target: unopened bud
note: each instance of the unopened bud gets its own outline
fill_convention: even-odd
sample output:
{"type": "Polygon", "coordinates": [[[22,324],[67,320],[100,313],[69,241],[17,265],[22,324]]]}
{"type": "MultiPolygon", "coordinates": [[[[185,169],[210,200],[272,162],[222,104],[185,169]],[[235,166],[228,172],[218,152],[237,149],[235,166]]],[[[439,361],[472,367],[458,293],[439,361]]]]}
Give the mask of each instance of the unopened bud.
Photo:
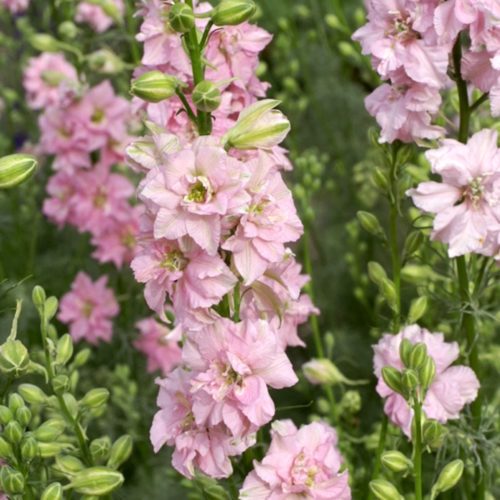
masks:
{"type": "Polygon", "coordinates": [[[18,386],[18,391],[19,393],[25,401],[31,404],[44,404],[47,400],[47,396],[42,389],[32,384],[25,383],[18,386]]]}
{"type": "Polygon", "coordinates": [[[462,476],[464,468],[464,464],[462,460],[458,459],[451,462],[444,467],[439,476],[431,491],[431,500],[435,498],[439,494],[446,491],[450,490],[452,488],[458,483],[462,476]]]}
{"type": "Polygon", "coordinates": [[[42,500],[62,500],[63,496],[63,491],[61,483],[55,482],[46,487],[42,494],[41,499],[42,500]]]}
{"type": "Polygon", "coordinates": [[[87,392],[80,402],[82,405],[87,406],[91,408],[97,408],[106,403],[108,399],[110,394],[108,390],[104,388],[95,388],[87,392]]]}
{"type": "Polygon", "coordinates": [[[192,100],[197,109],[204,112],[211,112],[216,110],[219,106],[221,102],[221,93],[216,84],[210,81],[204,80],[197,84],[192,93],[192,100]]]}
{"type": "Polygon", "coordinates": [[[32,416],[31,411],[25,406],[21,406],[23,407],[18,408],[15,413],[15,418],[19,423],[22,427],[27,427],[30,421],[32,416]]]}
{"type": "Polygon", "coordinates": [[[74,449],[73,445],[69,443],[53,442],[38,442],[39,453],[42,458],[50,458],[55,457],[65,451],[70,449],[74,449]]]}
{"type": "Polygon", "coordinates": [[[9,443],[9,442],[5,440],[1,435],[0,437],[0,458],[5,460],[11,457],[13,453],[12,447],[9,443]]]}
{"type": "Polygon", "coordinates": [[[419,380],[418,375],[414,370],[410,369],[405,369],[402,374],[401,381],[403,387],[408,394],[413,392],[417,388],[419,384],[419,380]]]}
{"type": "Polygon", "coordinates": [[[358,211],[357,216],[358,220],[363,228],[364,229],[371,234],[378,237],[385,238],[385,234],[380,223],[375,215],[369,212],[363,211],[358,211]]]}
{"type": "Polygon", "coordinates": [[[175,93],[178,84],[178,80],[175,76],[166,75],[159,71],[156,70],[145,73],[132,81],[130,93],[148,102],[156,103],[172,97],[175,93]]]}
{"type": "Polygon", "coordinates": [[[57,52],[60,48],[59,42],[53,36],[43,33],[33,34],[29,39],[29,41],[34,48],[42,52],[57,52]]]}
{"type": "Polygon", "coordinates": [[[409,472],[413,468],[413,464],[411,460],[400,452],[395,450],[383,453],[381,460],[383,465],[391,471],[393,472],[405,474],[409,472]]]}
{"type": "Polygon", "coordinates": [[[336,384],[344,381],[345,377],[329,359],[325,358],[313,359],[303,364],[302,369],[308,381],[313,384],[336,384]]]}
{"type": "Polygon", "coordinates": [[[447,433],[446,428],[440,423],[436,420],[430,419],[423,424],[422,437],[423,444],[434,450],[438,449],[442,444],[447,433]]]}
{"type": "Polygon", "coordinates": [[[169,23],[172,29],[180,33],[185,33],[191,30],[195,25],[195,18],[193,10],[190,6],[185,3],[174,3],[171,7],[169,11],[168,16],[169,23]]]}
{"type": "Polygon", "coordinates": [[[256,3],[252,0],[222,0],[213,11],[211,17],[212,22],[217,26],[234,25],[240,24],[249,19],[256,11],[256,3]]]}
{"type": "Polygon", "coordinates": [[[408,323],[412,324],[417,322],[425,313],[427,308],[427,298],[425,295],[414,300],[411,305],[408,316],[408,323]]]}
{"type": "Polygon", "coordinates": [[[13,421],[9,422],[3,430],[3,434],[8,441],[12,444],[18,444],[21,440],[24,434],[23,430],[20,425],[16,420],[11,420],[13,421]]]}
{"type": "Polygon", "coordinates": [[[71,39],[75,38],[76,37],[78,33],[78,29],[76,25],[71,21],[63,21],[58,27],[57,29],[60,36],[64,38],[71,39]]]}
{"type": "Polygon", "coordinates": [[[4,426],[10,422],[14,417],[14,415],[11,410],[7,407],[3,405],[0,405],[0,423],[3,427],[4,426]]]}
{"type": "Polygon", "coordinates": [[[397,295],[395,286],[392,281],[388,279],[383,279],[380,285],[380,292],[390,308],[394,311],[398,310],[397,309],[397,295]]]}
{"type": "Polygon", "coordinates": [[[45,317],[47,321],[49,321],[53,318],[57,311],[58,305],[58,299],[53,296],[49,296],[45,302],[44,309],[45,317]]]}
{"type": "Polygon", "coordinates": [[[94,439],[90,444],[90,451],[93,459],[98,462],[102,462],[108,459],[110,454],[111,446],[111,441],[108,435],[100,438],[94,439]]]}
{"type": "Polygon", "coordinates": [[[13,393],[9,395],[8,403],[10,411],[15,415],[18,409],[26,405],[22,397],[17,393],[13,393]]]}
{"type": "Polygon", "coordinates": [[[76,473],[71,479],[71,487],[78,493],[89,495],[95,495],[100,496],[108,494],[118,487],[123,483],[124,479],[123,475],[119,472],[109,468],[96,466],[98,467],[94,467],[88,468],[76,473]]]}
{"type": "Polygon", "coordinates": [[[34,437],[39,441],[46,443],[52,442],[57,440],[57,439],[64,431],[65,426],[61,421],[54,419],[50,419],[45,422],[40,426],[33,432],[34,437]]]}
{"type": "Polygon", "coordinates": [[[374,479],[369,484],[370,489],[374,495],[378,500],[404,500],[404,498],[399,492],[395,486],[389,482],[385,480],[379,479],[374,479]]]}
{"type": "Polygon", "coordinates": [[[223,138],[222,142],[237,149],[269,149],[277,145],[283,141],[290,129],[290,123],[286,117],[279,111],[274,109],[279,103],[277,100],[263,99],[249,106],[241,112],[235,125],[226,134],[223,138]]]}
{"type": "Polygon", "coordinates": [[[387,386],[396,393],[403,394],[403,389],[401,379],[401,373],[395,368],[388,365],[383,367],[381,373],[382,373],[382,377],[387,386]]]}
{"type": "Polygon", "coordinates": [[[0,158],[0,189],[4,189],[13,187],[19,184],[31,176],[35,171],[37,167],[37,160],[33,156],[25,154],[13,154],[0,158]]]}
{"type": "Polygon", "coordinates": [[[27,435],[22,441],[20,446],[21,454],[24,461],[30,461],[34,459],[38,454],[39,450],[38,449],[38,444],[34,437],[30,435],[30,436],[27,435]]]}
{"type": "Polygon", "coordinates": [[[52,387],[55,393],[57,394],[61,394],[65,392],[69,389],[70,385],[69,378],[67,375],[61,374],[53,378],[52,383],[52,387]]]}
{"type": "Polygon", "coordinates": [[[417,369],[421,367],[424,362],[427,355],[427,349],[425,343],[416,343],[413,347],[409,357],[409,367],[413,369],[417,369]]]}
{"type": "Polygon", "coordinates": [[[388,182],[387,175],[378,167],[376,167],[374,171],[374,176],[373,178],[376,185],[384,191],[386,191],[388,187],[388,182]]]}
{"type": "Polygon", "coordinates": [[[19,493],[23,493],[25,484],[23,474],[15,470],[8,466],[4,465],[0,467],[0,486],[3,491],[9,495],[13,495],[19,493]]]}
{"type": "Polygon", "coordinates": [[[403,363],[407,368],[409,364],[409,357],[413,347],[412,343],[407,339],[402,339],[399,349],[400,358],[403,363]]]}
{"type": "Polygon", "coordinates": [[[89,67],[94,71],[104,74],[115,74],[124,70],[125,64],[115,53],[108,49],[101,49],[88,55],[87,59],[89,67]]]}
{"type": "Polygon", "coordinates": [[[422,231],[417,230],[410,233],[406,239],[404,247],[403,255],[403,259],[406,259],[412,256],[420,247],[424,241],[424,237],[422,231]]]}
{"type": "Polygon", "coordinates": [[[85,465],[77,458],[73,456],[69,455],[60,455],[55,457],[55,469],[56,469],[66,475],[71,475],[84,469],[85,465]]]}
{"type": "Polygon", "coordinates": [[[38,285],[33,288],[32,295],[32,299],[35,306],[39,309],[43,307],[46,300],[46,295],[45,290],[40,286],[38,285]]]}
{"type": "Polygon", "coordinates": [[[375,284],[380,285],[384,279],[387,279],[387,275],[385,271],[381,265],[378,262],[372,261],[368,263],[368,274],[370,278],[375,284]]]}
{"type": "Polygon", "coordinates": [[[73,364],[76,368],[85,365],[88,360],[89,359],[91,354],[91,350],[89,348],[85,348],[77,353],[74,360],[73,364]]]}
{"type": "Polygon", "coordinates": [[[427,356],[419,370],[419,376],[422,387],[426,390],[430,387],[434,379],[436,372],[436,366],[434,360],[429,356],[427,356]]]}
{"type": "Polygon", "coordinates": [[[69,334],[65,334],[57,341],[57,346],[56,363],[60,365],[65,365],[69,361],[73,354],[73,340],[69,334]]]}
{"type": "Polygon", "coordinates": [[[112,446],[109,459],[106,466],[116,469],[124,463],[128,459],[131,454],[133,446],[132,437],[129,435],[123,435],[114,442],[112,446]]]}

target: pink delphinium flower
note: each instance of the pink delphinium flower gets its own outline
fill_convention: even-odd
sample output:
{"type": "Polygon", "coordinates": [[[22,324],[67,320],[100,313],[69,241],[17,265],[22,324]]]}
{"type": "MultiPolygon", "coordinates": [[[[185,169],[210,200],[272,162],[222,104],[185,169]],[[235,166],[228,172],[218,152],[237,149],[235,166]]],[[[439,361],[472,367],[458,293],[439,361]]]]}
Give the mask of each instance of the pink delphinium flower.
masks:
{"type": "Polygon", "coordinates": [[[147,356],[147,368],[148,372],[160,370],[164,376],[171,372],[174,367],[181,364],[182,359],[181,350],[178,344],[178,339],[170,329],[165,325],[160,323],[151,317],[143,319],[136,323],[136,327],[140,330],[141,334],[140,338],[135,341],[133,345],[147,356]]]}
{"type": "Polygon", "coordinates": [[[258,500],[286,500],[304,498],[327,500],[351,500],[351,494],[348,482],[348,471],[339,472],[344,459],[336,447],[338,439],[335,430],[323,422],[314,422],[297,429],[290,419],[273,422],[272,439],[268,452],[261,462],[254,461],[254,470],[247,476],[240,491],[239,499],[258,500]]]}
{"type": "Polygon", "coordinates": [[[473,370],[463,365],[451,366],[459,355],[459,348],[456,342],[448,343],[444,342],[444,335],[440,333],[432,333],[415,324],[405,328],[396,335],[384,334],[378,344],[374,346],[374,371],[379,380],[376,389],[380,396],[386,398],[384,410],[394,424],[400,427],[409,438],[411,434],[412,411],[405,399],[400,395],[391,390],[385,383],[381,375],[382,367],[391,366],[401,371],[404,367],[399,354],[399,347],[402,340],[407,338],[413,345],[420,342],[426,345],[428,355],[433,359],[436,366],[436,375],[426,394],[423,404],[423,410],[427,418],[435,419],[442,423],[452,419],[457,419],[464,406],[474,401],[477,396],[480,384],[473,370]]]}
{"type": "Polygon", "coordinates": [[[220,320],[198,332],[189,332],[183,355],[184,362],[196,373],[191,382],[191,391],[193,395],[193,415],[198,426],[207,425],[211,427],[223,423],[237,438],[253,432],[270,421],[275,411],[274,404],[269,394],[267,385],[277,389],[293,386],[298,380],[287,356],[280,346],[268,323],[264,321],[245,321],[237,323],[222,317],[220,320]]]}
{"type": "Polygon", "coordinates": [[[60,85],[64,80],[76,81],[79,79],[75,68],[67,62],[62,54],[58,53],[42,53],[40,56],[30,59],[24,73],[23,84],[26,91],[26,95],[28,104],[32,109],[39,109],[56,104],[60,101],[61,97],[60,85]]]}
{"type": "Polygon", "coordinates": [[[485,129],[473,135],[466,145],[451,139],[444,139],[440,148],[427,151],[426,156],[431,164],[432,172],[441,175],[442,183],[432,181],[421,183],[418,187],[407,192],[417,207],[427,212],[436,214],[431,239],[440,241],[449,245],[448,253],[451,258],[471,252],[486,252],[485,241],[500,231],[500,206],[498,205],[500,193],[500,154],[497,144],[497,131],[485,129]]]}
{"type": "Polygon", "coordinates": [[[69,324],[69,331],[75,342],[84,338],[91,343],[96,345],[99,338],[109,343],[112,335],[112,323],[110,319],[116,316],[119,311],[119,307],[111,290],[106,288],[107,276],[103,276],[94,283],[85,272],[79,272],[72,284],[71,291],[64,295],[60,302],[60,311],[57,317],[61,322],[69,324]]]}
{"type": "MultiPolygon", "coordinates": [[[[96,32],[100,33],[106,31],[115,21],[111,16],[107,14],[101,6],[83,1],[78,3],[75,17],[75,21],[81,23],[87,22],[96,32]]],[[[122,0],[107,0],[116,10],[117,15],[123,16],[124,12],[124,5],[122,0]]]]}
{"type": "Polygon", "coordinates": [[[28,8],[30,1],[31,0],[0,0],[0,5],[3,6],[8,9],[11,13],[15,14],[24,12],[28,8]]]}

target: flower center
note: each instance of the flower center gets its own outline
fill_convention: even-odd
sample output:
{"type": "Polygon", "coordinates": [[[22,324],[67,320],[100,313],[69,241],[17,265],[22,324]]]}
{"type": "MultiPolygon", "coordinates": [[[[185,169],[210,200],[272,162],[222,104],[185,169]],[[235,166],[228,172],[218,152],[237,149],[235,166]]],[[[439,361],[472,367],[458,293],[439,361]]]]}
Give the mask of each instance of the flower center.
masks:
{"type": "Polygon", "coordinates": [[[390,36],[398,41],[403,42],[408,41],[412,39],[418,38],[418,34],[412,28],[412,21],[410,16],[406,16],[398,10],[388,12],[393,16],[392,22],[389,27],[385,32],[386,36],[390,36]]]}
{"type": "Polygon", "coordinates": [[[82,314],[87,318],[88,318],[91,316],[93,309],[94,305],[93,304],[90,300],[87,300],[83,305],[81,309],[82,314]]]}
{"type": "Polygon", "coordinates": [[[92,113],[91,121],[94,123],[101,123],[103,120],[105,116],[105,113],[103,109],[101,108],[96,108],[94,111],[93,115],[92,113]]]}
{"type": "Polygon", "coordinates": [[[198,176],[195,183],[193,183],[189,192],[184,198],[184,201],[188,203],[203,203],[208,202],[211,200],[213,193],[209,182],[207,178],[203,176],[198,176]]]}
{"type": "Polygon", "coordinates": [[[477,210],[479,203],[484,197],[484,185],[483,187],[484,176],[479,176],[472,179],[464,191],[464,196],[471,201],[474,209],[477,210]]]}
{"type": "Polygon", "coordinates": [[[164,260],[160,263],[160,267],[164,268],[172,272],[180,271],[184,270],[188,262],[188,261],[179,250],[174,250],[166,254],[164,260]]]}

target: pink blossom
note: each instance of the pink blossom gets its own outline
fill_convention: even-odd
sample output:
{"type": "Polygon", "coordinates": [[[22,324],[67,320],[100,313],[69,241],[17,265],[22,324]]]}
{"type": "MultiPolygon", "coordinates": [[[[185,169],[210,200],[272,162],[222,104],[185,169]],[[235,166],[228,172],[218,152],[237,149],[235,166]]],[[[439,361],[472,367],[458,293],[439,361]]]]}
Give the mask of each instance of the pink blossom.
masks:
{"type": "Polygon", "coordinates": [[[198,332],[190,332],[183,353],[184,362],[196,373],[191,382],[191,391],[194,395],[193,414],[197,425],[215,426],[222,423],[237,437],[249,434],[270,421],[275,411],[274,404],[267,389],[268,385],[276,389],[293,386],[298,380],[288,358],[280,346],[268,323],[264,321],[246,321],[235,323],[228,319],[222,318],[215,323],[198,332]]]}
{"type": "Polygon", "coordinates": [[[23,12],[28,8],[30,1],[31,0],[0,0],[0,5],[8,9],[11,13],[15,14],[23,12]]]}
{"type": "Polygon", "coordinates": [[[39,109],[56,104],[61,100],[60,84],[65,80],[78,81],[78,76],[74,67],[66,61],[63,55],[59,53],[42,53],[40,56],[30,59],[24,73],[23,85],[26,91],[26,95],[28,104],[32,109],[39,109]]]}
{"type": "Polygon", "coordinates": [[[174,367],[180,365],[182,359],[181,350],[178,344],[178,338],[175,338],[174,332],[151,317],[143,319],[136,323],[136,327],[140,330],[141,334],[140,338],[134,341],[134,346],[147,356],[147,369],[149,373],[160,369],[164,376],[171,372],[174,367]]]}
{"type": "MultiPolygon", "coordinates": [[[[81,23],[85,22],[91,25],[94,31],[100,33],[106,31],[115,21],[115,19],[106,13],[102,7],[89,2],[82,1],[78,3],[75,17],[75,21],[81,23]]],[[[123,0],[107,0],[107,2],[111,4],[111,8],[116,9],[116,15],[123,16],[124,12],[124,7],[123,0]]]]}
{"type": "Polygon", "coordinates": [[[76,192],[75,175],[65,170],[61,170],[51,177],[47,184],[47,192],[51,198],[44,199],[43,208],[43,212],[47,217],[51,219],[60,227],[67,223],[74,225],[78,223],[77,208],[74,203],[74,196],[76,192]]]}
{"type": "Polygon", "coordinates": [[[483,253],[486,239],[500,230],[500,213],[498,205],[498,197],[500,193],[500,155],[497,145],[497,131],[485,129],[473,135],[466,145],[451,139],[444,139],[440,148],[426,152],[426,156],[431,164],[432,172],[441,175],[442,183],[433,181],[421,183],[418,187],[407,192],[417,207],[427,212],[436,214],[431,239],[440,241],[449,245],[448,254],[453,257],[471,252],[483,253]]]}
{"type": "Polygon", "coordinates": [[[69,324],[69,331],[75,342],[84,338],[91,343],[96,345],[99,338],[109,343],[112,335],[112,323],[110,319],[116,316],[120,310],[111,290],[106,288],[107,276],[103,276],[94,283],[85,272],[79,272],[72,284],[71,291],[64,295],[60,302],[60,311],[57,317],[61,322],[69,324]]]}
{"type": "Polygon", "coordinates": [[[273,422],[272,439],[268,452],[261,462],[254,461],[254,470],[247,476],[240,491],[240,499],[259,500],[287,500],[305,498],[328,500],[351,500],[351,494],[348,482],[348,471],[340,471],[343,460],[336,446],[338,439],[335,430],[323,422],[314,422],[297,429],[290,419],[273,422]]]}
{"type": "Polygon", "coordinates": [[[479,382],[475,374],[470,368],[461,365],[455,366],[450,365],[459,357],[459,348],[456,342],[448,343],[444,342],[444,335],[440,333],[432,333],[416,325],[410,325],[396,335],[384,334],[378,344],[374,346],[374,372],[379,379],[376,390],[381,397],[387,398],[384,407],[385,411],[393,423],[401,428],[409,438],[411,433],[412,410],[402,396],[394,392],[386,385],[381,376],[381,371],[384,366],[392,366],[401,371],[404,367],[399,355],[399,347],[402,340],[407,338],[413,345],[420,342],[426,345],[428,355],[434,360],[436,367],[436,375],[426,394],[423,404],[423,410],[427,418],[435,419],[442,423],[452,419],[457,419],[464,406],[475,400],[479,389],[479,382]]]}

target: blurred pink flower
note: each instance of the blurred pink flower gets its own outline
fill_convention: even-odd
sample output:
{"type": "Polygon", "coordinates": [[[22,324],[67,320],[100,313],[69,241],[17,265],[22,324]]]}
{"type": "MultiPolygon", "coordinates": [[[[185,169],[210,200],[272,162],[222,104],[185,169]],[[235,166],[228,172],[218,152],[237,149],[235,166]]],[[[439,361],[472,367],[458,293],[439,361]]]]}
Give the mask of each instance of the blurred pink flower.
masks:
{"type": "Polygon", "coordinates": [[[297,429],[291,420],[275,421],[272,426],[272,440],[268,452],[261,462],[254,460],[254,469],[246,478],[240,491],[239,499],[260,500],[287,500],[303,498],[327,500],[351,500],[351,494],[348,482],[348,471],[340,471],[343,460],[336,446],[338,439],[335,430],[323,422],[314,422],[297,429]]]}
{"type": "MultiPolygon", "coordinates": [[[[75,17],[75,21],[81,23],[86,22],[92,27],[94,31],[100,33],[107,30],[115,21],[111,16],[107,14],[101,6],[83,1],[78,3],[75,17]]],[[[123,17],[124,11],[124,7],[123,0],[107,0],[107,2],[111,4],[111,8],[116,9],[116,14],[123,17]]]]}
{"type": "Polygon", "coordinates": [[[396,335],[384,334],[378,344],[374,346],[374,372],[379,379],[376,389],[380,396],[386,398],[384,410],[394,424],[400,427],[409,438],[411,434],[412,411],[405,399],[400,395],[392,391],[385,383],[381,375],[381,371],[384,366],[391,366],[401,371],[404,367],[399,355],[399,347],[402,340],[407,338],[413,345],[420,342],[426,345],[428,355],[434,360],[436,367],[436,375],[426,394],[423,406],[423,410],[428,419],[437,419],[441,424],[451,419],[457,419],[464,406],[475,400],[480,386],[479,382],[474,372],[468,367],[460,365],[456,366],[450,366],[459,357],[459,348],[456,342],[448,343],[444,342],[444,335],[440,333],[432,333],[414,324],[405,328],[396,335]]]}
{"type": "Polygon", "coordinates": [[[28,104],[32,109],[41,109],[58,103],[62,97],[60,89],[60,85],[64,80],[77,81],[79,77],[74,67],[66,61],[63,55],[59,53],[42,53],[40,56],[29,59],[28,65],[24,71],[23,85],[26,91],[26,96],[28,104]]]}
{"type": "Polygon", "coordinates": [[[432,172],[442,176],[442,182],[424,182],[407,192],[417,207],[426,212],[436,214],[431,239],[440,241],[449,245],[448,253],[451,258],[471,252],[485,253],[485,243],[492,234],[496,235],[500,229],[500,208],[499,204],[500,188],[500,154],[497,144],[498,131],[485,129],[472,136],[466,145],[451,139],[444,139],[439,148],[427,151],[426,156],[431,164],[432,172]]]}
{"type": "Polygon", "coordinates": [[[136,323],[136,327],[141,331],[140,338],[134,341],[134,346],[147,356],[147,369],[150,373],[159,369],[165,377],[176,366],[180,365],[182,360],[181,350],[178,344],[178,338],[175,338],[175,331],[171,331],[167,326],[158,322],[152,317],[140,320],[136,323]]]}
{"type": "Polygon", "coordinates": [[[27,9],[30,2],[30,0],[0,0],[0,5],[8,9],[11,13],[15,14],[23,12],[27,9]]]}
{"type": "Polygon", "coordinates": [[[85,272],[79,272],[71,286],[71,290],[60,299],[60,311],[57,317],[60,321],[69,325],[69,331],[75,342],[84,338],[91,343],[96,345],[99,338],[109,343],[112,335],[112,323],[110,319],[116,316],[120,309],[111,290],[106,288],[107,276],[103,276],[94,283],[85,272]]]}

